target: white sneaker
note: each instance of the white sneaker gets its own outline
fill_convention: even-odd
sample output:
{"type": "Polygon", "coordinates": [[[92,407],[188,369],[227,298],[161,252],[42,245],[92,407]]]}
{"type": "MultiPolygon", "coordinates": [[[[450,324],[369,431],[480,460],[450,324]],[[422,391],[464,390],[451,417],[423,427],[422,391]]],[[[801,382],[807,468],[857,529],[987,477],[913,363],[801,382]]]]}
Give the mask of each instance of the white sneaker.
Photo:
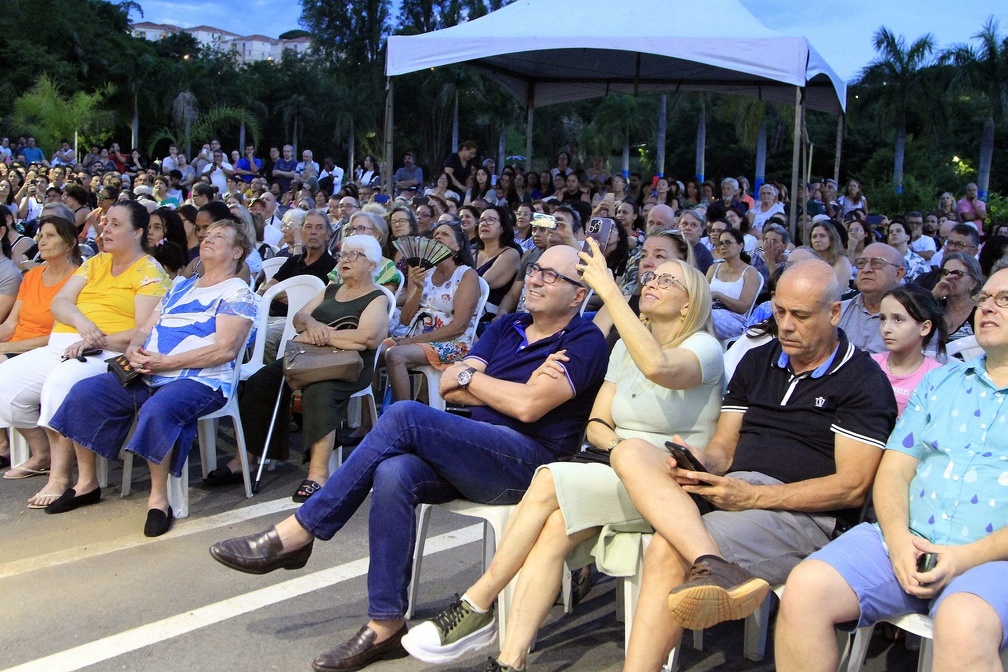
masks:
{"type": "Polygon", "coordinates": [[[475,612],[467,601],[460,599],[432,619],[411,628],[402,640],[403,647],[414,657],[425,662],[433,664],[451,662],[465,655],[490,645],[495,641],[497,632],[492,609],[483,613],[475,612]]]}

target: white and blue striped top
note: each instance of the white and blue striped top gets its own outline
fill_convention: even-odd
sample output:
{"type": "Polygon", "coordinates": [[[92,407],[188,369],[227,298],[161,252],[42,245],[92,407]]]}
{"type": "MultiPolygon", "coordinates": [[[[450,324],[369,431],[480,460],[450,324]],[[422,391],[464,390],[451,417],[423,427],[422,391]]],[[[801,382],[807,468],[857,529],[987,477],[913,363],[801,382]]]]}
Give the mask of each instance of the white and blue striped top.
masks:
{"type": "MultiPolygon", "coordinates": [[[[217,315],[232,315],[255,321],[260,299],[243,280],[235,278],[207,287],[196,287],[197,275],[178,282],[162,299],[158,308],[160,316],[144,345],[144,349],[168,355],[191,351],[215,343],[217,315]]],[[[233,394],[234,360],[216,366],[200,369],[184,369],[156,373],[151,378],[151,387],[157,387],[182,378],[187,378],[220,390],[227,399],[233,394]]]]}

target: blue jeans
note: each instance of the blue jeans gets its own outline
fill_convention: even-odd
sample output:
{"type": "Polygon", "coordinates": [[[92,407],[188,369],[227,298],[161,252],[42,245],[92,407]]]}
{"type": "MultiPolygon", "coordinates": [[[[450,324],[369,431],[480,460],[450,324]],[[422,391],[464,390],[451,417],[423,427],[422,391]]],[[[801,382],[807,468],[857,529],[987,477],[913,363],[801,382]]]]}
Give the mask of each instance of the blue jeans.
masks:
{"type": "Polygon", "coordinates": [[[441,503],[461,497],[484,504],[513,504],[520,500],[539,465],[555,461],[555,455],[530,438],[514,430],[452,415],[409,400],[393,404],[340,468],[332,474],[322,489],[298,509],[295,515],[301,525],[320,539],[330,540],[356,512],[374,486],[369,518],[370,562],[368,577],[369,618],[391,620],[403,617],[408,605],[407,595],[416,533],[415,508],[419,503],[441,503]]]}

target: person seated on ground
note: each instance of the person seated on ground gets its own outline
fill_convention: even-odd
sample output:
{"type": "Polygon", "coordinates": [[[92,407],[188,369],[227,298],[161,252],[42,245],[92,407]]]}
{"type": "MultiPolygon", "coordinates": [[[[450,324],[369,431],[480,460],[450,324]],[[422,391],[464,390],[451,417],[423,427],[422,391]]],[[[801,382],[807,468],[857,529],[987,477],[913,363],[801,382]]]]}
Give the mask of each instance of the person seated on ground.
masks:
{"type": "Polygon", "coordinates": [[[511,314],[494,323],[465,359],[447,370],[441,380],[441,393],[448,402],[470,406],[472,418],[459,417],[411,401],[394,403],[339,470],[333,473],[321,491],[299,508],[295,515],[259,534],[222,541],[210,548],[214,559],[234,569],[254,573],[305,566],[316,538],[331,539],[363,504],[373,486],[370,509],[369,622],[347,642],[318,657],[312,665],[316,671],[359,669],[380,658],[402,654],[400,640],[407,630],[404,618],[415,531],[414,510],[419,503],[442,503],[461,497],[484,504],[513,504],[520,500],[538,466],[571,456],[577,449],[589,412],[588,401],[598,394],[609,357],[601,333],[577,313],[588,291],[576,275],[577,251],[564,245],[548,249],[527,277],[529,314],[511,314]],[[538,371],[555,352],[564,354],[564,375],[553,378],[538,371]]]}
{"type": "MultiPolygon", "coordinates": [[[[629,560],[608,543],[616,532],[611,526],[650,532],[612,469],[606,464],[563,462],[542,466],[510,518],[490,568],[454,604],[433,619],[410,629],[402,644],[414,656],[428,663],[444,663],[487,645],[496,637],[492,601],[520,570],[520,574],[500,655],[489,663],[488,670],[523,670],[527,653],[559,590],[564,561],[577,568],[594,561],[613,573],[631,575],[635,558],[629,560]]],[[[592,241],[592,256],[581,253],[583,279],[603,300],[621,337],[612,353],[605,381],[595,400],[587,428],[587,441],[600,451],[624,450],[623,443],[631,443],[661,459],[668,454],[663,443],[676,433],[692,444],[706,444],[715,433],[724,384],[721,347],[710,331],[710,292],[704,275],[682,260],[669,260],[644,273],[640,309],[646,325],[629,307],[592,241]]],[[[564,355],[556,354],[541,369],[543,375],[562,378],[564,355]]]]}
{"type": "MultiPolygon", "coordinates": [[[[688,266],[693,266],[692,248],[687,243],[681,232],[659,228],[652,228],[642,244],[636,273],[632,285],[623,284],[620,291],[634,314],[639,314],[640,295],[642,288],[639,279],[644,273],[655,270],[666,261],[679,259],[686,262],[688,266]]],[[[595,314],[593,322],[606,337],[611,350],[619,337],[618,332],[613,330],[613,321],[608,305],[603,305],[595,314]]]]}
{"type": "Polygon", "coordinates": [[[880,327],[886,350],[871,356],[879,364],[892,386],[897,403],[898,412],[902,415],[910,395],[927,372],[942,365],[939,361],[924,352],[933,352],[944,361],[945,354],[946,330],[941,306],[928,291],[918,285],[908,284],[889,290],[882,299],[880,327]]]}
{"type": "MultiPolygon", "coordinates": [[[[331,234],[332,225],[324,210],[308,210],[301,218],[300,237],[302,242],[301,251],[287,259],[270,280],[262,284],[257,291],[261,295],[275,285],[292,277],[303,275],[310,275],[318,278],[324,283],[328,283],[328,275],[336,267],[336,260],[326,249],[326,242],[331,234]]],[[[267,364],[282,356],[278,351],[287,315],[286,295],[281,293],[275,297],[269,308],[268,326],[264,356],[267,364]]],[[[287,213],[284,217],[286,227],[288,215],[293,219],[298,216],[287,213]]],[[[292,222],[290,226],[297,226],[292,222]]]]}
{"type": "MultiPolygon", "coordinates": [[[[29,271],[21,281],[16,299],[7,318],[0,326],[0,361],[46,345],[55,320],[50,310],[51,301],[81,263],[75,225],[70,210],[62,204],[50,204],[44,208],[39,219],[40,225],[38,246],[41,257],[46,263],[29,271]]],[[[3,478],[18,479],[41,475],[49,465],[48,445],[35,444],[41,454],[32,453],[27,462],[6,472],[3,478]]],[[[8,432],[14,430],[0,430],[0,468],[11,467],[8,432]]]]}
{"type": "MultiPolygon", "coordinates": [[[[294,316],[293,323],[298,332],[293,341],[358,351],[363,361],[361,373],[355,381],[329,380],[313,383],[302,390],[304,460],[310,464],[308,474],[293,496],[295,502],[303,502],[319,490],[328,477],[329,459],[335,444],[336,433],[345,416],[350,396],[370,384],[374,368],[375,350],[388,331],[388,299],[374,281],[382,258],[380,246],[372,236],[362,234],[346,237],[339,265],[341,282],[330,284],[294,316]]],[[[283,378],[283,362],[281,358],[260,369],[247,380],[239,401],[239,407],[246,445],[250,453],[261,454],[271,425],[274,429],[266,454],[268,459],[286,459],[289,453],[287,445],[290,391],[283,378]],[[281,398],[278,408],[276,402],[279,394],[281,398]],[[279,409],[274,420],[273,409],[279,409]]],[[[236,454],[226,465],[210,472],[204,482],[212,486],[242,482],[240,455],[236,454]]]]}
{"type": "Polygon", "coordinates": [[[848,289],[852,275],[852,265],[844,251],[844,246],[835,224],[830,219],[818,221],[814,217],[809,239],[813,251],[823,260],[830,264],[833,269],[843,293],[848,289]]]}
{"type": "MultiPolygon", "coordinates": [[[[50,427],[73,442],[79,471],[78,485],[96,483],[96,455],[114,461],[123,448],[147,460],[152,479],[144,535],[152,538],[168,532],[175,517],[168,500],[168,475],[180,477],[195,438],[199,418],[223,407],[233,392],[235,361],[245,345],[256,315],[258,298],[237,274],[253,245],[242,225],[226,219],[213,223],[201,244],[202,274],[177,282],[134,334],[125,353],[131,367],[145,378],[125,386],[112,371],[80,381],[71,388],[50,422],[50,427]]],[[[49,513],[63,513],[99,501],[100,487],[96,489],[78,494],[72,488],[45,509],[49,513]]]]}
{"type": "Polygon", "coordinates": [[[40,471],[50,468],[47,484],[28,501],[28,508],[45,508],[63,496],[100,496],[97,482],[78,482],[77,489],[71,486],[74,452],[72,443],[48,427],[50,420],[75,382],[107,371],[106,360],[125,351],[132,339],[138,324],[143,324],[171,285],[165,273],[144,250],[149,215],[141,204],[125,200],[109,208],[102,236],[105,251],[90,258],[78,269],[51,301],[51,311],[56,321],[46,345],[0,363],[0,424],[17,429],[27,441],[32,455],[49,455],[50,464],[29,460],[27,466],[40,471]]]}
{"type": "Polygon", "coordinates": [[[701,472],[627,441],[611,453],[612,466],[624,484],[636,509],[656,529],[643,561],[643,579],[625,664],[626,670],[659,670],[685,629],[703,629],[725,620],[745,617],[762,603],[771,585],[782,583],[799,559],[821,547],[857,519],[897,413],[891,387],[876,363],[850,343],[838,327],[841,292],[829,265],[817,259],[789,264],[778,284],[773,307],[780,337],[745,354],[729,383],[714,438],[704,447],[685,446],[708,471],[701,472]],[[702,516],[698,503],[716,507],[702,516]]]}
{"type": "Polygon", "coordinates": [[[870,243],[864,250],[861,256],[855,259],[854,266],[857,270],[855,285],[858,291],[856,296],[843,302],[840,325],[851,342],[861,349],[873,354],[884,352],[886,348],[880,329],[880,318],[881,301],[884,295],[901,284],[904,278],[905,268],[903,257],[896,249],[884,243],[870,243]]]}
{"type": "Polygon", "coordinates": [[[976,305],[972,298],[973,294],[983,285],[984,279],[978,261],[971,255],[960,252],[953,252],[943,255],[940,270],[941,279],[931,292],[942,305],[949,342],[973,336],[976,310],[976,305]]]}
{"type": "Polygon", "coordinates": [[[428,365],[444,370],[454,363],[466,358],[474,342],[478,318],[476,311],[480,296],[479,280],[462,227],[455,224],[441,223],[435,231],[434,239],[451,249],[454,253],[429,270],[419,267],[410,267],[407,277],[407,298],[401,309],[401,320],[410,324],[405,336],[386,339],[387,348],[383,356],[393,397],[396,401],[408,399],[410,395],[409,368],[428,365]]]}
{"type": "Polygon", "coordinates": [[[804,561],[790,574],[779,611],[775,641],[777,666],[780,671],[836,670],[839,657],[834,629],[855,622],[860,627],[909,613],[928,614],[934,621],[934,670],[1001,670],[999,652],[1008,642],[1008,570],[1005,523],[1008,518],[1008,498],[1004,498],[1003,458],[1008,450],[1008,437],[997,420],[1004,417],[1001,404],[1008,381],[1008,271],[995,272],[977,296],[976,337],[985,355],[965,363],[953,363],[928,373],[914,391],[888,442],[876,478],[873,501],[878,522],[861,524],[804,561]]]}
{"type": "Polygon", "coordinates": [[[736,338],[743,332],[746,315],[752,307],[762,284],[760,273],[748,263],[749,257],[743,250],[743,235],[738,229],[727,229],[721,233],[719,240],[719,248],[723,262],[710,267],[706,274],[709,282],[713,301],[713,314],[714,334],[720,340],[736,338]]]}
{"type": "Polygon", "coordinates": [[[521,254],[520,249],[514,242],[513,214],[506,207],[491,205],[481,212],[479,218],[477,252],[474,262],[477,274],[487,282],[490,288],[490,292],[482,320],[489,323],[496,315],[501,301],[506,296],[517,277],[521,254]]]}

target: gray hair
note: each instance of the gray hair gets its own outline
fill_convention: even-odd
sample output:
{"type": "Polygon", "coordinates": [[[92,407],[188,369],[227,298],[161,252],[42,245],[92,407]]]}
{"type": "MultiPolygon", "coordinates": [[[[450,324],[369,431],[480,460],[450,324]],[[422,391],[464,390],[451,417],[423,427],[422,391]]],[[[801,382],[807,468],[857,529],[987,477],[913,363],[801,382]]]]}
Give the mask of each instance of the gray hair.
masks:
{"type": "Polygon", "coordinates": [[[732,186],[733,190],[738,191],[739,187],[739,182],[734,178],[728,177],[721,180],[721,184],[722,188],[726,183],[732,186]]]}
{"type": "Polygon", "coordinates": [[[959,252],[944,255],[940,266],[944,268],[950,260],[954,260],[958,261],[965,267],[968,274],[975,282],[975,286],[973,291],[979,290],[983,285],[985,280],[982,270],[976,258],[971,255],[959,252]]]}
{"type": "Polygon", "coordinates": [[[298,208],[290,208],[283,216],[281,220],[283,224],[301,228],[305,216],[307,212],[298,208]]]}
{"type": "Polygon", "coordinates": [[[366,234],[354,234],[343,239],[341,253],[345,253],[350,250],[356,250],[362,253],[374,266],[371,272],[371,277],[374,281],[381,270],[383,259],[381,247],[377,239],[370,235],[366,234]]]}
{"type": "Polygon", "coordinates": [[[321,209],[310,209],[305,212],[304,220],[302,220],[302,227],[309,216],[316,216],[320,218],[324,221],[325,230],[327,235],[331,235],[334,229],[333,225],[326,211],[321,209]]]}
{"type": "Polygon", "coordinates": [[[764,236],[768,233],[774,233],[780,236],[784,245],[790,244],[791,240],[789,230],[779,224],[773,223],[765,224],[762,232],[764,236]]]}
{"type": "Polygon", "coordinates": [[[389,232],[388,224],[383,217],[373,212],[366,210],[361,210],[350,216],[348,223],[352,226],[354,219],[360,218],[364,218],[379,235],[377,240],[382,248],[388,240],[389,232]]]}

